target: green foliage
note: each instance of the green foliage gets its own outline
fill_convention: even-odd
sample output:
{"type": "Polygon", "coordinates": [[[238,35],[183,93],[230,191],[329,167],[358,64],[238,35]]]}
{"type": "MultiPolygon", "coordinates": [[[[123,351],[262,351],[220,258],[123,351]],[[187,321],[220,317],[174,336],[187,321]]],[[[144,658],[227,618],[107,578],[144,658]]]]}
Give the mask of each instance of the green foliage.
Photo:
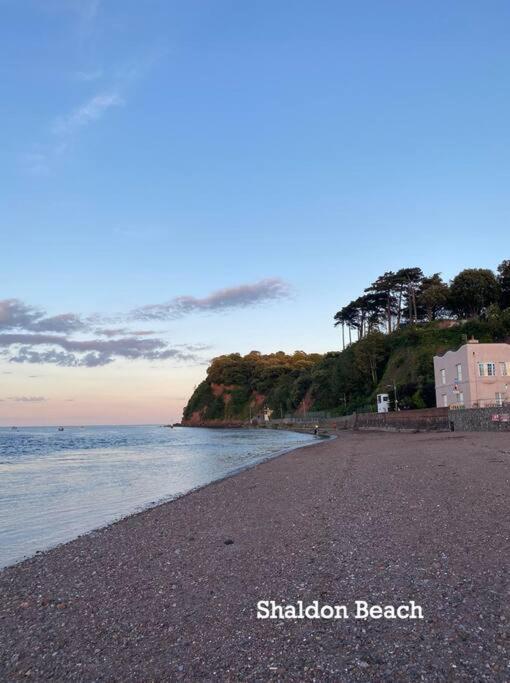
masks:
{"type": "Polygon", "coordinates": [[[443,314],[447,307],[449,299],[449,288],[442,280],[439,273],[436,273],[431,276],[422,278],[421,285],[417,295],[418,311],[418,318],[421,319],[425,318],[429,321],[435,320],[443,314]]]}
{"type": "Polygon", "coordinates": [[[353,330],[358,340],[375,331],[385,331],[389,334],[407,324],[413,325],[424,322],[429,322],[449,316],[465,320],[486,315],[491,306],[497,305],[502,309],[510,308],[510,260],[505,260],[498,266],[497,275],[489,269],[466,269],[455,276],[449,285],[442,280],[439,272],[426,277],[419,267],[402,268],[396,272],[388,271],[381,275],[366,289],[364,294],[343,306],[334,316],[335,326],[341,326],[343,340],[346,328],[351,343],[353,330]]]}
{"type": "Polygon", "coordinates": [[[201,382],[195,390],[188,402],[184,410],[183,415],[183,420],[189,420],[195,411],[198,411],[205,406],[211,405],[214,399],[210,384],[206,382],[201,382]]]}
{"type": "Polygon", "coordinates": [[[459,347],[472,336],[482,342],[508,341],[510,337],[510,306],[503,307],[505,292],[510,296],[510,261],[504,261],[498,270],[498,278],[489,270],[471,269],[460,272],[448,287],[437,273],[427,278],[417,268],[403,269],[395,273],[385,273],[369,289],[368,293],[343,309],[335,317],[337,323],[359,331],[360,339],[342,350],[319,355],[296,351],[291,356],[281,351],[264,355],[255,350],[242,357],[239,353],[221,356],[213,360],[207,372],[207,377],[195,390],[184,411],[184,420],[198,416],[205,420],[236,419],[246,420],[270,408],[276,418],[303,409],[329,412],[334,416],[374,408],[376,393],[389,393],[393,401],[393,383],[396,387],[401,408],[421,408],[435,405],[433,356],[459,347]],[[467,315],[469,320],[456,322],[439,320],[447,311],[447,305],[461,317],[467,315]],[[392,333],[383,335],[381,328],[389,328],[387,315],[394,316],[392,333]]]}
{"type": "Polygon", "coordinates": [[[258,399],[262,396],[265,406],[273,410],[276,415],[282,415],[296,410],[308,391],[312,382],[310,370],[322,357],[318,354],[307,354],[301,350],[289,355],[281,351],[276,353],[264,355],[255,350],[246,355],[230,354],[215,358],[208,369],[206,380],[197,387],[184,411],[184,420],[192,419],[194,413],[204,420],[214,419],[246,419],[261,412],[262,408],[258,399]]]}
{"type": "Polygon", "coordinates": [[[500,299],[500,304],[502,309],[510,308],[510,260],[504,260],[498,267],[498,282],[500,289],[501,294],[500,299]]]}
{"type": "Polygon", "coordinates": [[[487,269],[466,269],[457,275],[453,280],[450,287],[450,308],[457,316],[468,318],[480,316],[490,305],[499,302],[500,290],[498,280],[492,271],[487,269]]]}

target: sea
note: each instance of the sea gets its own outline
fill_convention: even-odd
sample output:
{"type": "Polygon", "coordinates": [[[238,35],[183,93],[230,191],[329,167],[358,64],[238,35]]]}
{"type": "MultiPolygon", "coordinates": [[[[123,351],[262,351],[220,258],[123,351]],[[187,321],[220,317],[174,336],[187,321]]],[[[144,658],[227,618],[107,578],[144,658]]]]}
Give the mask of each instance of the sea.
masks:
{"type": "Polygon", "coordinates": [[[181,427],[141,426],[88,426],[84,427],[65,427],[62,432],[55,427],[0,428],[0,567],[7,566],[136,512],[183,495],[192,490],[292,449],[313,442],[311,435],[268,429],[201,429],[181,427]]]}

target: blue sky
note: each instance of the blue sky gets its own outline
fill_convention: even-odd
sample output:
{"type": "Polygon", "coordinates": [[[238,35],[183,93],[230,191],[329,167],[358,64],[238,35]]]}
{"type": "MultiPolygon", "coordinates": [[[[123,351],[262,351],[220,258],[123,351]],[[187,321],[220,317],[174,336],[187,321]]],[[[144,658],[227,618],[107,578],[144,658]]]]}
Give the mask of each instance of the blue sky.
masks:
{"type": "Polygon", "coordinates": [[[64,329],[65,340],[53,349],[67,356],[49,356],[50,345],[24,343],[24,363],[11,363],[14,344],[0,356],[0,422],[111,421],[158,421],[178,417],[185,399],[204,373],[207,359],[220,353],[255,349],[325,351],[339,347],[339,336],[332,324],[333,314],[385,270],[418,265],[428,273],[439,271],[448,279],[464,267],[495,267],[508,253],[510,6],[505,2],[324,2],[269,2],[82,0],[0,0],[0,77],[2,92],[0,107],[2,259],[0,301],[18,300],[18,313],[37,306],[41,315],[26,326],[3,323],[7,333],[56,333],[54,323],[40,325],[42,320],[70,312],[87,325],[64,329]],[[162,342],[157,353],[139,345],[111,357],[98,344],[87,367],[70,341],[94,341],[98,329],[117,329],[119,341],[143,330],[162,342]],[[162,319],[136,320],[132,311],[171,302],[162,319]],[[175,313],[177,297],[191,297],[184,312],[175,313]],[[170,359],[162,357],[167,350],[180,351],[170,359]]]}

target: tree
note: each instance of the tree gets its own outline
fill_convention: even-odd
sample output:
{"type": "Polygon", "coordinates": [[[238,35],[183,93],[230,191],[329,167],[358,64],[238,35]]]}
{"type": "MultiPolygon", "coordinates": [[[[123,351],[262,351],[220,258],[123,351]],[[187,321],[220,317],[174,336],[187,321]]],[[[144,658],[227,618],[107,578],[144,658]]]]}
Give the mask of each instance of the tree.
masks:
{"type": "Polygon", "coordinates": [[[342,325],[347,325],[349,332],[349,343],[352,343],[351,329],[355,329],[357,332],[358,339],[363,338],[368,331],[378,327],[380,320],[380,298],[370,295],[364,295],[352,301],[335,314],[335,326],[342,325]]]}
{"type": "Polygon", "coordinates": [[[392,271],[388,271],[381,275],[364,291],[371,295],[379,297],[378,301],[384,300],[384,308],[388,334],[390,334],[392,330],[392,317],[395,311],[396,298],[395,297],[395,291],[398,283],[396,274],[392,271]]]}
{"type": "Polygon", "coordinates": [[[410,323],[416,323],[418,319],[417,300],[417,293],[423,278],[423,273],[420,267],[411,267],[398,270],[395,277],[395,283],[400,285],[400,293],[398,307],[398,314],[397,326],[400,325],[401,312],[402,292],[404,295],[405,310],[408,312],[406,316],[410,323]]]}
{"type": "Polygon", "coordinates": [[[350,302],[334,315],[335,326],[342,325],[342,335],[343,345],[345,348],[344,331],[344,326],[347,326],[349,334],[349,344],[352,344],[352,329],[358,329],[359,321],[359,312],[354,302],[350,302]]]}
{"type": "Polygon", "coordinates": [[[459,317],[465,317],[469,318],[478,317],[484,312],[487,307],[499,301],[500,287],[497,278],[491,270],[487,269],[465,269],[458,274],[452,281],[450,287],[450,306],[453,312],[459,317]]]}
{"type": "Polygon", "coordinates": [[[429,277],[424,277],[421,282],[417,295],[418,318],[422,319],[425,318],[429,321],[432,321],[445,312],[449,297],[449,290],[448,286],[442,279],[438,272],[429,277]]]}
{"type": "Polygon", "coordinates": [[[510,308],[510,260],[505,260],[497,267],[498,275],[498,281],[500,288],[501,293],[500,298],[500,305],[502,309],[510,308]]]}
{"type": "Polygon", "coordinates": [[[369,384],[373,387],[377,386],[378,382],[378,369],[385,357],[385,348],[384,335],[380,332],[373,332],[369,334],[354,347],[355,359],[355,363],[362,374],[369,380],[369,384]]]}

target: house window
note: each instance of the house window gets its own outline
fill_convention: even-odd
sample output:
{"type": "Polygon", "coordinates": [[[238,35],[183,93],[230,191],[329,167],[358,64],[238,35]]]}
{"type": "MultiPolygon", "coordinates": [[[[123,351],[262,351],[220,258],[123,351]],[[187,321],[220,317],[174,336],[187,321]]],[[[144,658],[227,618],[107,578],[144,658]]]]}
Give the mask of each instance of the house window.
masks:
{"type": "Polygon", "coordinates": [[[502,406],[503,404],[503,394],[500,392],[496,392],[496,405],[498,406],[502,406]]]}
{"type": "Polygon", "coordinates": [[[463,392],[459,392],[458,397],[458,401],[460,405],[464,405],[464,396],[463,392]]]}
{"type": "Polygon", "coordinates": [[[445,369],[442,369],[440,370],[441,384],[446,384],[446,373],[445,369]]]}
{"type": "Polygon", "coordinates": [[[445,407],[449,406],[448,405],[447,395],[445,394],[442,395],[443,405],[445,407]]]}
{"type": "Polygon", "coordinates": [[[462,381],[462,366],[460,363],[456,365],[456,380],[458,381],[462,381]]]}
{"type": "Polygon", "coordinates": [[[508,362],[500,362],[500,371],[502,376],[508,376],[510,373],[510,363],[508,362]]]}
{"type": "Polygon", "coordinates": [[[482,377],[486,376],[485,375],[485,364],[483,363],[478,363],[479,372],[479,376],[482,377]]]}
{"type": "Polygon", "coordinates": [[[495,363],[491,362],[488,362],[487,365],[487,375],[490,376],[496,376],[496,367],[495,363]]]}

